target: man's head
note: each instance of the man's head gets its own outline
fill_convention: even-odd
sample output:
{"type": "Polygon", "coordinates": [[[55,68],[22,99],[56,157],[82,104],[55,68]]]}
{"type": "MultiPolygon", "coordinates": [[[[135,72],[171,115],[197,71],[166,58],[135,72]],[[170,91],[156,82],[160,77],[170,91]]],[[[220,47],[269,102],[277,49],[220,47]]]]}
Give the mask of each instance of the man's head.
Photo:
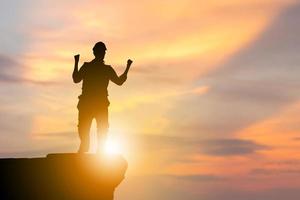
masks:
{"type": "Polygon", "coordinates": [[[105,55],[106,49],[106,47],[104,43],[102,42],[97,42],[93,48],[93,53],[96,58],[99,59],[103,60],[105,55]]]}

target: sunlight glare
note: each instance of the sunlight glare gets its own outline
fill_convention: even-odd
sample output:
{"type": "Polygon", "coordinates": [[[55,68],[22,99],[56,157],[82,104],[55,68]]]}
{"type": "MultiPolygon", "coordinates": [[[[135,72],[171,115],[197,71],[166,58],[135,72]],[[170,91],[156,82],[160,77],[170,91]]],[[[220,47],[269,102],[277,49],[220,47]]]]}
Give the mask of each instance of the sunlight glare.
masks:
{"type": "Polygon", "coordinates": [[[107,154],[111,155],[116,154],[120,154],[121,152],[121,145],[119,141],[114,138],[108,138],[105,143],[104,148],[104,152],[107,154]]]}

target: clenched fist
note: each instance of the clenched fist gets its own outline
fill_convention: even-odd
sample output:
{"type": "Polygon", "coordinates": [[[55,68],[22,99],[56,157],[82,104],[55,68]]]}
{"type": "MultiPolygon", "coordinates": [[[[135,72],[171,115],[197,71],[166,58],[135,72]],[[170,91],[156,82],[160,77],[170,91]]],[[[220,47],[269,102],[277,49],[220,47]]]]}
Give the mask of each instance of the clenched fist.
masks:
{"type": "Polygon", "coordinates": [[[74,56],[75,62],[78,63],[79,61],[80,54],[78,54],[74,56]]]}
{"type": "Polygon", "coordinates": [[[128,59],[127,62],[127,66],[130,66],[131,65],[133,61],[130,59],[128,59]]]}

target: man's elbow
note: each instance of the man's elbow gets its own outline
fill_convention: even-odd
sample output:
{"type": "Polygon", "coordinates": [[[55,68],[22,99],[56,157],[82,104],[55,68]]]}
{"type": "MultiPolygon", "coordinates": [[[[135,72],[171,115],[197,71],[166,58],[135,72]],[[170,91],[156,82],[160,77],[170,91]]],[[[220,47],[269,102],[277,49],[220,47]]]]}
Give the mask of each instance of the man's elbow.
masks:
{"type": "Polygon", "coordinates": [[[82,80],[81,79],[75,76],[72,76],[73,81],[74,83],[78,83],[82,80]]]}
{"type": "Polygon", "coordinates": [[[127,79],[127,76],[121,76],[118,81],[117,85],[121,86],[122,85],[124,84],[127,79]]]}
{"type": "Polygon", "coordinates": [[[123,85],[124,82],[123,82],[120,81],[115,83],[119,86],[123,85]]]}
{"type": "Polygon", "coordinates": [[[127,79],[122,79],[124,80],[121,80],[116,84],[120,86],[124,84],[126,80],[127,79]]]}

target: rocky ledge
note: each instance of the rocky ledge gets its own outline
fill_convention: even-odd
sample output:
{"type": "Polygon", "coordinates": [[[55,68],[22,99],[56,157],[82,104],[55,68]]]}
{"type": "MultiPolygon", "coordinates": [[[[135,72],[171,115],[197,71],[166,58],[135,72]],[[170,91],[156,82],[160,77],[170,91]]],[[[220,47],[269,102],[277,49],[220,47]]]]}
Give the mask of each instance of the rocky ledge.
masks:
{"type": "Polygon", "coordinates": [[[115,188],[120,184],[124,177],[127,167],[127,163],[125,159],[118,155],[110,156],[91,154],[50,154],[46,157],[42,158],[10,158],[0,159],[0,199],[3,200],[112,200],[115,188]]]}

